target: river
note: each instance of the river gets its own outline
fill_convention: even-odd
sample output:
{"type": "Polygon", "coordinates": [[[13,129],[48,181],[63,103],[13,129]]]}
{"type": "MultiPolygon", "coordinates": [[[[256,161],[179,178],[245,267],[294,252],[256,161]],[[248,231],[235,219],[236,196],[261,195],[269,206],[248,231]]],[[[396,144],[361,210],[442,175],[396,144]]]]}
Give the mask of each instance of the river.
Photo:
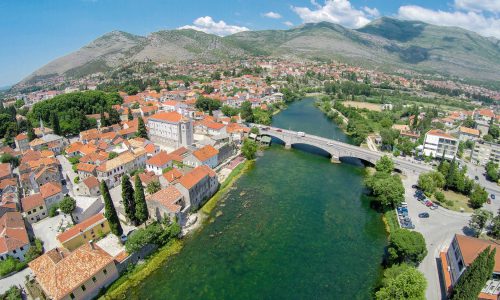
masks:
{"type": "MultiPolygon", "coordinates": [[[[369,200],[363,194],[363,167],[353,164],[332,164],[326,157],[299,150],[286,150],[280,145],[273,145],[259,158],[251,169],[238,180],[233,188],[219,203],[213,211],[212,222],[186,240],[183,250],[155,272],[129,294],[129,299],[369,299],[380,275],[383,250],[386,243],[386,236],[381,216],[369,207],[369,200]]],[[[346,141],[347,137],[313,105],[313,99],[306,99],[292,104],[285,110],[274,117],[273,125],[346,141]]]]}

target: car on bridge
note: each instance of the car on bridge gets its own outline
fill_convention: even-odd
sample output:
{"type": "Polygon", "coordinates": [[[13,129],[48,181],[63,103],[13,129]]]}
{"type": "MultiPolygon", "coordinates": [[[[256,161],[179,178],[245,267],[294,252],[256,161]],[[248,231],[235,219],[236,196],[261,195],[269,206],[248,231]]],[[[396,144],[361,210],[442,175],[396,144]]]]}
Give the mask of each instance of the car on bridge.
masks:
{"type": "Polygon", "coordinates": [[[301,131],[297,132],[297,136],[302,137],[306,136],[305,135],[305,133],[303,132],[299,132],[301,131]]]}

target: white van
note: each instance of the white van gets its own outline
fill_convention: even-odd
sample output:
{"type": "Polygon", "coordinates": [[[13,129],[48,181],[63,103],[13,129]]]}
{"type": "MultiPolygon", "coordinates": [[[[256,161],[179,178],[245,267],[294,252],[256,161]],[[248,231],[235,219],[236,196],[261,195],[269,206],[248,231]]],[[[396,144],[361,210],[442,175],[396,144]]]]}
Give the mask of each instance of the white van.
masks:
{"type": "Polygon", "coordinates": [[[297,132],[297,135],[300,137],[304,137],[305,135],[305,133],[303,132],[297,132]]]}

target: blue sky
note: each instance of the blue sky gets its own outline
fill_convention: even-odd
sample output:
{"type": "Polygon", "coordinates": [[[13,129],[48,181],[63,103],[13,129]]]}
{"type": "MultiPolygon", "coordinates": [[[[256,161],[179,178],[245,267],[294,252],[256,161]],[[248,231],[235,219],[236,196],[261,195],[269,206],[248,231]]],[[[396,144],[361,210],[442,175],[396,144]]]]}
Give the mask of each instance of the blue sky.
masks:
{"type": "Polygon", "coordinates": [[[309,22],[329,21],[353,28],[359,27],[380,16],[391,16],[406,19],[416,19],[440,25],[459,26],[485,35],[500,38],[500,0],[352,0],[226,0],[222,1],[212,0],[184,1],[162,0],[1,0],[0,5],[0,33],[3,42],[0,48],[0,87],[17,82],[38,68],[56,58],[76,50],[105,33],[114,30],[119,30],[142,35],[159,30],[177,28],[185,26],[221,35],[225,35],[242,30],[283,29],[309,22]]]}

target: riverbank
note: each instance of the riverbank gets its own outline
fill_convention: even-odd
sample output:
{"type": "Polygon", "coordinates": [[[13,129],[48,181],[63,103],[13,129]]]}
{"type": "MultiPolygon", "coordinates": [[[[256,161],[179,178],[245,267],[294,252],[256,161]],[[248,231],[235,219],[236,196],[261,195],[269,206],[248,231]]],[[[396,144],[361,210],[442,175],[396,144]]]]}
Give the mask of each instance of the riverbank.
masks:
{"type": "MultiPolygon", "coordinates": [[[[109,287],[104,295],[100,299],[110,300],[115,299],[125,299],[127,294],[129,294],[131,289],[135,287],[148,276],[162,265],[167,262],[170,257],[179,253],[182,249],[183,244],[181,239],[172,241],[152,254],[146,261],[139,265],[137,265],[131,270],[122,275],[109,287]]],[[[254,161],[247,160],[234,168],[233,170],[222,184],[219,190],[197,213],[197,222],[191,226],[184,236],[202,227],[203,222],[206,218],[212,212],[220,198],[228,191],[241,175],[242,175],[253,165],[254,161]]]]}
{"type": "Polygon", "coordinates": [[[107,289],[105,294],[98,299],[110,300],[119,299],[126,299],[129,292],[136,287],[146,278],[156,270],[163,265],[173,256],[179,253],[183,246],[182,241],[177,239],[171,241],[149,257],[144,263],[137,265],[130,271],[128,271],[120,277],[107,289]]]}

